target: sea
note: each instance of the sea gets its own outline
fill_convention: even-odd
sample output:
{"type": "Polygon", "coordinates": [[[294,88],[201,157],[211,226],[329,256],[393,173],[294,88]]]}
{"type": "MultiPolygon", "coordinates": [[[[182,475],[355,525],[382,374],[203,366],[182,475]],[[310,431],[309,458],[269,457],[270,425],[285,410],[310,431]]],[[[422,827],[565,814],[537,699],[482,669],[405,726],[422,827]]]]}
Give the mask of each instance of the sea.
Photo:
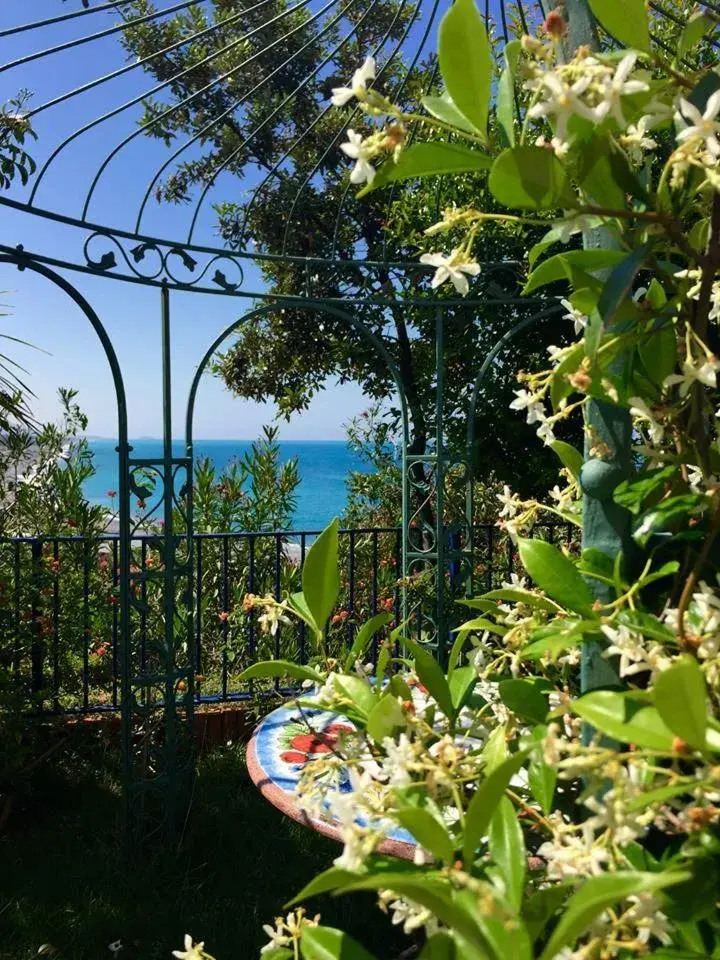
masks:
{"type": "MultiPolygon", "coordinates": [[[[368,470],[368,466],[341,441],[280,441],[280,456],[283,463],[297,456],[301,481],[297,491],[297,506],[292,524],[294,530],[320,530],[344,509],[347,496],[345,480],[351,470],[368,470]]],[[[96,474],[85,483],[85,495],[91,502],[113,506],[107,492],[118,490],[118,469],[116,443],[113,439],[89,439],[89,445],[94,455],[96,474]]],[[[239,440],[198,440],[194,442],[195,458],[209,457],[219,470],[247,452],[251,446],[251,441],[239,440]]],[[[133,448],[132,456],[139,458],[156,458],[162,456],[162,442],[158,439],[143,438],[130,441],[133,448]]],[[[173,453],[179,456],[184,455],[184,442],[179,440],[173,442],[173,453]]]]}

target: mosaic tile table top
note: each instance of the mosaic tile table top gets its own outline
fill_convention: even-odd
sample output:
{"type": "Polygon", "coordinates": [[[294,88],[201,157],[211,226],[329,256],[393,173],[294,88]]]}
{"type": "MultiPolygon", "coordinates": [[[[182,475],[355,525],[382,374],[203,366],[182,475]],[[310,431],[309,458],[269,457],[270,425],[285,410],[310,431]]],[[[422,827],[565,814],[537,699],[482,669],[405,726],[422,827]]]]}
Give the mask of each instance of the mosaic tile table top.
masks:
{"type": "MultiPolygon", "coordinates": [[[[332,751],[340,735],[345,731],[356,729],[351,721],[328,711],[303,709],[291,703],[273,711],[258,725],[248,746],[247,763],[251,778],[266,799],[287,816],[333,839],[339,839],[338,831],[333,823],[311,817],[297,807],[296,789],[304,767],[319,757],[332,751]]],[[[415,839],[405,830],[393,829],[378,850],[383,853],[411,860],[415,849],[415,839]]],[[[347,793],[352,789],[348,775],[341,775],[338,789],[347,793]]]]}

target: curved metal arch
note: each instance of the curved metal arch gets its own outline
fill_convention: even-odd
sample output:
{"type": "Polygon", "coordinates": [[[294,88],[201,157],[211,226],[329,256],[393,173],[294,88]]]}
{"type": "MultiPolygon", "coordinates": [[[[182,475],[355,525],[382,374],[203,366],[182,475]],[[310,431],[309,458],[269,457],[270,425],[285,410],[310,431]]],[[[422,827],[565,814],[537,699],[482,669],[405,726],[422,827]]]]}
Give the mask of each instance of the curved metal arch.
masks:
{"type": "Polygon", "coordinates": [[[360,320],[347,311],[321,301],[302,301],[278,299],[276,302],[259,307],[247,313],[227,326],[215,339],[204,355],[197,368],[190,387],[186,412],[186,456],[192,457],[193,435],[193,424],[196,398],[201,378],[214,354],[225,340],[249,321],[284,309],[306,309],[314,313],[330,315],[346,323],[369,342],[386,365],[395,383],[400,403],[403,429],[403,464],[405,459],[407,443],[409,436],[407,402],[404,393],[398,367],[385,346],[360,320]]]}
{"type": "Polygon", "coordinates": [[[0,253],[0,264],[5,263],[16,266],[20,271],[29,270],[44,277],[62,290],[82,311],[92,326],[100,341],[111,371],[117,401],[118,419],[118,438],[120,443],[127,442],[128,431],[126,394],[120,366],[111,340],[97,314],[80,292],[67,280],[54,270],[30,257],[22,247],[18,247],[15,253],[0,253]]]}

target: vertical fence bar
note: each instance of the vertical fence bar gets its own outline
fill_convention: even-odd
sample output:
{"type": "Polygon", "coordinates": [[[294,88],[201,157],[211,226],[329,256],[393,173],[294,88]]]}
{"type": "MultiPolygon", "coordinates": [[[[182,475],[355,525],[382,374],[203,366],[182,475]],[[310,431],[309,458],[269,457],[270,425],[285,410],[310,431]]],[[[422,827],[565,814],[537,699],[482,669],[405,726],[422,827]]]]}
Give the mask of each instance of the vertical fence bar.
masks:
{"type": "Polygon", "coordinates": [[[506,547],[507,575],[507,580],[511,582],[514,569],[514,545],[511,538],[508,536],[506,547]]]}
{"type": "Polygon", "coordinates": [[[112,701],[113,707],[117,708],[118,704],[118,655],[119,651],[118,642],[118,624],[119,620],[117,598],[117,592],[119,581],[118,548],[118,539],[113,539],[111,550],[112,576],[112,594],[113,598],[112,609],[112,656],[113,660],[112,701]]]}
{"type": "Polygon", "coordinates": [[[13,567],[14,619],[13,664],[13,673],[16,685],[20,685],[22,656],[21,647],[21,572],[20,543],[16,541],[13,545],[13,567]]]}
{"type": "Polygon", "coordinates": [[[494,528],[491,524],[486,526],[487,542],[487,563],[485,579],[486,581],[486,593],[493,589],[493,584],[492,580],[493,576],[494,544],[494,528]]]}
{"type": "Polygon", "coordinates": [[[42,544],[40,540],[34,539],[31,544],[31,567],[32,571],[31,582],[31,619],[32,631],[31,654],[31,681],[33,694],[41,691],[44,685],[43,666],[43,644],[40,632],[41,626],[39,618],[40,582],[42,554],[42,544]]]}
{"type": "MultiPolygon", "coordinates": [[[[147,545],[145,537],[141,538],[140,553],[141,551],[140,578],[142,607],[140,621],[141,639],[140,648],[140,667],[142,672],[145,672],[147,664],[147,584],[145,576],[146,571],[147,551],[147,545]]],[[[144,691],[143,696],[144,703],[146,701],[146,694],[144,691]]],[[[134,584],[134,589],[137,590],[137,579],[134,584]]],[[[167,530],[164,535],[167,536],[167,530]]]]}
{"type": "MultiPolygon", "coordinates": [[[[254,594],[255,590],[255,537],[251,535],[248,539],[248,593],[254,594]]],[[[251,663],[254,661],[255,653],[255,619],[251,610],[247,615],[248,621],[248,638],[247,642],[248,650],[248,656],[251,663]]]]}
{"type": "MultiPolygon", "coordinates": [[[[276,533],[275,538],[274,577],[274,593],[275,599],[279,601],[281,598],[281,569],[282,543],[280,534],[276,533]]],[[[280,659],[281,653],[281,627],[278,623],[273,639],[273,654],[275,659],[280,659]]],[[[280,684],[278,679],[275,686],[280,684]]]]}
{"type": "Polygon", "coordinates": [[[54,538],[52,547],[53,563],[52,619],[53,647],[52,651],[53,693],[53,708],[56,713],[60,713],[60,658],[59,641],[59,606],[60,594],[59,590],[60,570],[59,544],[58,540],[54,538]]]}
{"type": "Polygon", "coordinates": [[[346,641],[348,646],[352,646],[353,640],[353,624],[355,609],[355,555],[356,547],[355,530],[350,530],[349,535],[348,558],[348,618],[346,632],[346,641]]]}
{"type": "MultiPolygon", "coordinates": [[[[225,536],[222,541],[222,564],[221,569],[222,581],[221,586],[223,611],[227,612],[229,604],[229,586],[228,582],[229,570],[229,540],[225,536]]],[[[223,619],[221,628],[223,641],[222,666],[222,695],[223,699],[227,699],[228,689],[228,675],[229,661],[227,649],[228,645],[229,629],[229,623],[227,619],[223,619]]]]}
{"type": "MultiPolygon", "coordinates": [[[[306,641],[307,637],[306,630],[306,624],[301,620],[299,628],[299,655],[300,663],[303,664],[307,661],[306,648],[306,641]]],[[[306,535],[303,531],[300,536],[300,567],[301,571],[304,564],[306,552],[306,535]]]]}
{"type": "Polygon", "coordinates": [[[89,598],[89,547],[87,537],[83,540],[82,553],[83,557],[82,568],[83,612],[82,616],[83,630],[83,663],[84,667],[83,686],[83,710],[87,713],[89,706],[89,654],[91,638],[89,598]]]}
{"type": "Polygon", "coordinates": [[[203,576],[203,546],[202,539],[195,538],[196,564],[196,593],[195,616],[195,664],[196,670],[195,693],[198,698],[201,691],[201,681],[197,678],[203,674],[202,643],[203,576]]]}
{"type": "MultiPolygon", "coordinates": [[[[372,563],[371,586],[371,612],[373,616],[377,614],[378,610],[378,535],[377,531],[373,531],[372,536],[372,563]]],[[[372,650],[371,657],[373,665],[377,663],[378,645],[378,638],[376,633],[372,641],[372,650]]]]}
{"type": "MultiPolygon", "coordinates": [[[[394,570],[394,608],[395,622],[396,626],[400,624],[402,616],[402,595],[401,590],[398,584],[401,578],[402,570],[403,532],[401,529],[396,532],[394,558],[395,565],[394,570]]],[[[396,641],[393,656],[399,656],[399,641],[396,641]]]]}

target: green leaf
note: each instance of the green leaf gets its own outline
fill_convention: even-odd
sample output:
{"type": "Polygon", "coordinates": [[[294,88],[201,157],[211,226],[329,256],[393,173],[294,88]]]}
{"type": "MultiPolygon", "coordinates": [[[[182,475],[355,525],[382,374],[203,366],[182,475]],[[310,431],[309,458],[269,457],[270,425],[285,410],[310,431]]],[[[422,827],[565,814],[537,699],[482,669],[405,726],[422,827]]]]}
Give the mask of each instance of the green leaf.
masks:
{"type": "Polygon", "coordinates": [[[603,27],[608,33],[626,47],[648,53],[650,49],[650,38],[648,16],[644,0],[593,0],[589,0],[592,12],[603,27]]]}
{"type": "Polygon", "coordinates": [[[515,145],[515,131],[514,126],[515,114],[514,79],[522,47],[520,40],[514,39],[506,44],[503,52],[505,64],[498,86],[496,114],[498,120],[511,147],[515,145]]]}
{"type": "Polygon", "coordinates": [[[688,521],[691,516],[696,516],[708,510],[709,502],[706,496],[698,494],[683,494],[667,498],[639,517],[633,526],[633,539],[643,547],[656,534],[663,534],[667,536],[677,533],[688,533],[688,521]]]}
{"type": "MultiPolygon", "coordinates": [[[[557,613],[559,609],[557,604],[537,593],[528,590],[512,587],[514,588],[500,588],[490,591],[483,595],[483,599],[515,602],[524,604],[531,607],[557,613]]],[[[469,606],[474,602],[472,601],[461,601],[469,606]]]]}
{"type": "Polygon", "coordinates": [[[415,642],[408,639],[404,642],[413,655],[417,674],[420,681],[427,689],[445,715],[449,718],[454,717],[454,709],[449,686],[441,667],[430,652],[415,642]]]}
{"type": "Polygon", "coordinates": [[[461,960],[457,950],[456,942],[450,934],[444,931],[439,931],[431,937],[427,941],[418,960],[461,960]]]}
{"type": "Polygon", "coordinates": [[[490,820],[512,778],[525,763],[530,750],[522,750],[511,756],[487,776],[478,787],[469,804],[466,815],[463,857],[466,868],[470,867],[474,860],[481,838],[487,834],[490,820]]]}
{"type": "Polygon", "coordinates": [[[574,563],[557,548],[545,541],[520,538],[517,543],[522,564],[529,575],[542,590],[558,603],[585,616],[592,617],[593,597],[585,581],[574,563]]]}
{"type": "Polygon", "coordinates": [[[264,661],[254,664],[245,670],[240,676],[239,681],[263,678],[290,676],[303,680],[307,679],[320,684],[324,683],[325,678],[320,674],[312,669],[290,661],[280,660],[264,661]]]}
{"type": "Polygon", "coordinates": [[[580,644],[583,639],[583,634],[572,630],[541,637],[533,641],[521,649],[520,654],[523,660],[536,660],[543,659],[548,656],[553,660],[569,649],[580,644]]]}
{"type": "Polygon", "coordinates": [[[345,888],[342,892],[348,893],[360,890],[373,890],[381,888],[387,888],[426,907],[443,923],[466,940],[485,957],[488,946],[486,939],[479,927],[475,916],[469,911],[453,901],[451,891],[446,879],[439,879],[438,875],[418,870],[413,876],[406,873],[384,873],[377,875],[371,874],[360,879],[345,888]]]}
{"type": "Polygon", "coordinates": [[[367,717],[376,703],[376,695],[369,683],[357,676],[346,674],[333,674],[333,685],[338,694],[347,700],[363,717],[367,717]]]}
{"type": "Polygon", "coordinates": [[[454,670],[449,679],[449,684],[452,700],[456,713],[463,707],[468,696],[476,684],[477,680],[477,675],[474,667],[467,665],[454,670]]]}
{"type": "Polygon", "coordinates": [[[488,737],[482,751],[482,756],[485,764],[484,771],[486,777],[500,766],[508,758],[507,737],[507,726],[504,724],[494,728],[488,737]]]}
{"type": "Polygon", "coordinates": [[[396,730],[406,725],[406,720],[401,707],[395,695],[387,694],[373,705],[367,720],[367,734],[379,744],[387,737],[391,737],[396,730]]]}
{"type": "Polygon", "coordinates": [[[572,896],[565,906],[562,917],[555,928],[539,960],[553,960],[563,947],[574,943],[588,928],[596,917],[605,910],[630,895],[656,891],[680,882],[688,877],[687,873],[665,871],[661,873],[650,873],[632,872],[607,874],[586,879],[579,891],[572,896]]]}
{"type": "Polygon", "coordinates": [[[539,938],[549,920],[558,910],[572,889],[572,883],[565,881],[548,887],[538,890],[525,899],[522,906],[522,916],[531,939],[535,941],[539,938]]]}
{"type": "Polygon", "coordinates": [[[669,492],[673,482],[679,475],[679,469],[675,464],[666,467],[650,470],[623,481],[613,490],[613,500],[636,516],[647,500],[652,497],[658,500],[669,492]]]}
{"type": "Polygon", "coordinates": [[[515,910],[519,910],[524,892],[526,869],[526,853],[523,835],[515,808],[507,797],[502,797],[490,821],[489,842],[489,852],[496,865],[500,868],[501,877],[503,881],[506,898],[515,910]]]}
{"type": "Polygon", "coordinates": [[[423,96],[420,101],[429,114],[440,120],[472,134],[477,134],[477,130],[462,113],[447,92],[439,96],[423,96]]]}
{"type": "Polygon", "coordinates": [[[292,950],[284,947],[278,947],[262,953],[263,960],[292,960],[294,955],[292,950]]]}
{"type": "Polygon", "coordinates": [[[618,312],[628,299],[637,273],[642,269],[651,249],[651,244],[643,244],[627,256],[613,268],[603,287],[598,304],[598,311],[606,328],[610,326],[615,320],[618,312]]]}
{"type": "Polygon", "coordinates": [[[532,796],[540,806],[544,814],[549,814],[552,808],[554,793],[557,780],[557,770],[543,761],[541,756],[533,756],[528,768],[528,783],[532,796]]]}
{"type": "Polygon", "coordinates": [[[304,926],[300,942],[302,957],[306,960],[378,960],[345,932],[334,928],[317,926],[304,926]]]}
{"type": "Polygon", "coordinates": [[[299,592],[289,596],[289,604],[295,614],[307,624],[313,632],[318,632],[318,626],[315,622],[311,613],[308,607],[303,593],[299,592]]]}
{"type": "Polygon", "coordinates": [[[397,161],[388,160],[381,166],[372,182],[359,191],[358,198],[388,184],[410,179],[449,174],[476,173],[490,168],[493,159],[478,151],[440,141],[425,141],[411,145],[402,151],[397,161]]]}
{"type": "Polygon", "coordinates": [[[504,704],[514,713],[518,716],[536,723],[544,723],[548,710],[548,702],[547,697],[534,681],[523,679],[508,679],[501,681],[498,685],[498,692],[504,704]]]}
{"type": "Polygon", "coordinates": [[[708,14],[698,10],[689,18],[682,31],[677,43],[677,59],[680,60],[689,52],[693,50],[707,34],[716,29],[716,21],[708,14]]]}
{"type": "Polygon", "coordinates": [[[286,909],[309,898],[329,892],[343,887],[349,883],[358,879],[361,875],[336,867],[331,867],[314,877],[298,894],[285,904],[286,909]]]}
{"type": "Polygon", "coordinates": [[[665,378],[673,373],[677,359],[677,349],[675,328],[672,323],[668,323],[655,330],[638,345],[638,351],[645,371],[650,379],[659,389],[665,378]]]}
{"type": "Polygon", "coordinates": [[[302,584],[304,598],[308,609],[318,629],[322,630],[337,601],[340,584],[338,568],[338,521],[336,517],[325,529],[313,543],[308,552],[302,570],[302,584]]]}
{"type": "Polygon", "coordinates": [[[706,740],[707,716],[707,696],[704,677],[696,659],[688,654],[677,659],[672,666],[658,674],[653,687],[653,700],[660,716],[675,735],[696,749],[704,749],[706,740]]]}
{"type": "Polygon", "coordinates": [[[491,193],[498,202],[509,208],[536,209],[546,209],[553,208],[568,200],[569,185],[565,168],[552,151],[533,146],[518,146],[506,149],[497,157],[492,166],[488,182],[491,193]]]}
{"type": "Polygon", "coordinates": [[[570,472],[575,479],[579,479],[580,470],[583,464],[583,455],[573,446],[563,441],[556,440],[549,445],[557,455],[562,463],[570,472]]]}
{"type": "Polygon", "coordinates": [[[392,614],[388,613],[379,613],[364,623],[357,633],[353,645],[346,658],[345,665],[345,670],[351,670],[357,658],[362,658],[370,641],[381,628],[391,622],[393,618],[392,614]]]}
{"type": "Polygon", "coordinates": [[[480,617],[467,621],[457,628],[458,631],[468,632],[487,631],[502,636],[507,632],[508,628],[501,624],[498,624],[485,618],[480,617]]]}
{"type": "Polygon", "coordinates": [[[395,816],[401,825],[413,835],[420,845],[428,850],[438,859],[449,865],[455,860],[455,844],[444,825],[435,818],[426,808],[408,806],[399,808],[395,816]]]}
{"type": "Polygon", "coordinates": [[[663,720],[654,706],[642,705],[618,691],[604,690],[596,690],[588,693],[571,703],[571,707],[574,713],[608,736],[623,743],[628,743],[654,750],[671,752],[674,736],[663,720]]]}
{"type": "Polygon", "coordinates": [[[568,375],[576,371],[585,357],[585,349],[583,343],[576,343],[556,367],[552,376],[550,395],[551,402],[554,410],[558,410],[561,402],[573,392],[574,388],[567,379],[568,375]]]}
{"type": "Polygon", "coordinates": [[[486,137],[494,64],[491,47],[484,22],[473,0],[456,0],[441,20],[438,37],[438,55],[441,74],[448,92],[456,106],[482,136],[486,137]]]}
{"type": "Polygon", "coordinates": [[[528,264],[531,270],[533,268],[538,258],[548,249],[560,240],[562,236],[562,230],[558,227],[554,227],[545,234],[544,237],[533,246],[528,253],[528,264]]]}
{"type": "Polygon", "coordinates": [[[611,249],[587,250],[574,250],[554,255],[546,260],[532,272],[522,292],[524,296],[544,286],[556,281],[570,278],[573,269],[579,268],[591,274],[597,271],[605,270],[614,266],[625,258],[625,252],[611,249]]]}

